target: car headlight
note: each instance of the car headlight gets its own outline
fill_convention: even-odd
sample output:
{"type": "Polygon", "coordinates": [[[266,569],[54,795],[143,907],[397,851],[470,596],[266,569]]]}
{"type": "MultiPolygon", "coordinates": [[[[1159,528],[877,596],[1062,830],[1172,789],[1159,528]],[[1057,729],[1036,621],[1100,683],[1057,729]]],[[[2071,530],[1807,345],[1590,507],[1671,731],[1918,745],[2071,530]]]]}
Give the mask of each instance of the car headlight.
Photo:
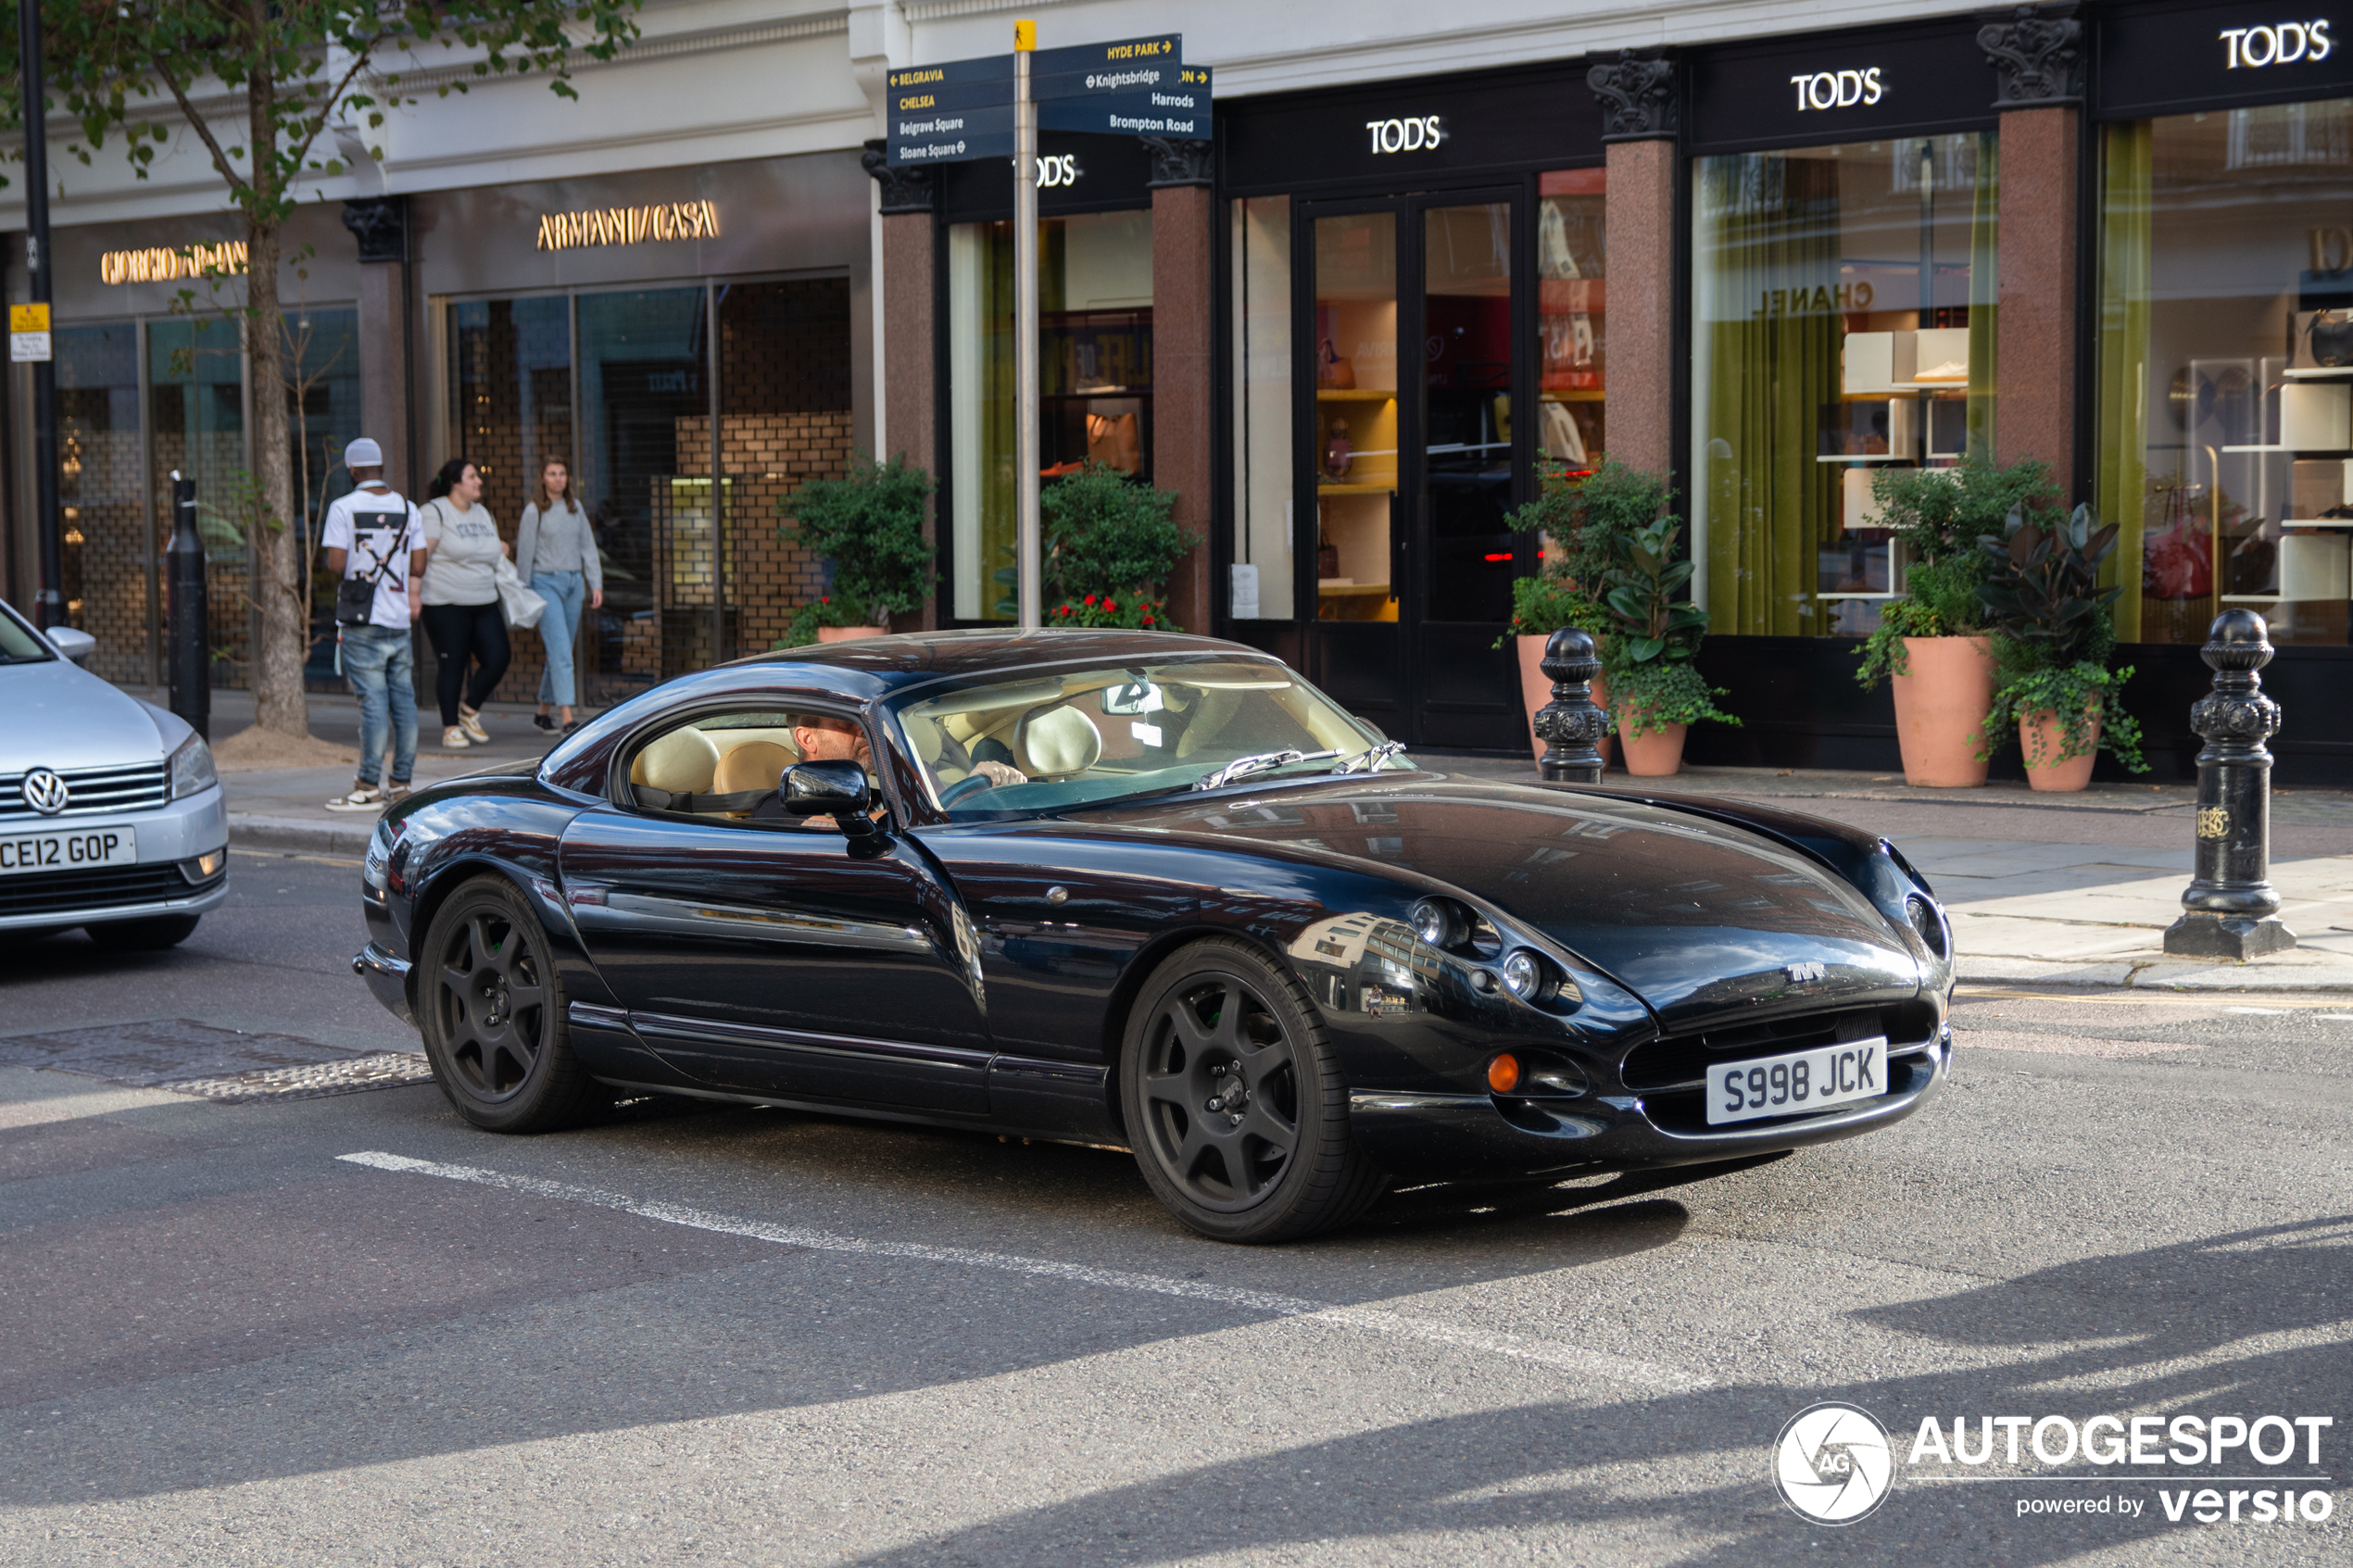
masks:
{"type": "Polygon", "coordinates": [[[1428,898],[1416,904],[1412,912],[1413,925],[1421,941],[1442,949],[1453,949],[1462,945],[1469,934],[1469,922],[1459,906],[1444,898],[1428,898]]]}
{"type": "Polygon", "coordinates": [[[171,755],[169,764],[169,781],[170,799],[182,799],[215,785],[219,782],[213,758],[208,746],[201,736],[191,734],[171,755]]]}
{"type": "Polygon", "coordinates": [[[1949,939],[1944,921],[1933,905],[1924,898],[1913,897],[1906,901],[1906,912],[1914,928],[1931,955],[1940,960],[1949,957],[1949,939]]]}

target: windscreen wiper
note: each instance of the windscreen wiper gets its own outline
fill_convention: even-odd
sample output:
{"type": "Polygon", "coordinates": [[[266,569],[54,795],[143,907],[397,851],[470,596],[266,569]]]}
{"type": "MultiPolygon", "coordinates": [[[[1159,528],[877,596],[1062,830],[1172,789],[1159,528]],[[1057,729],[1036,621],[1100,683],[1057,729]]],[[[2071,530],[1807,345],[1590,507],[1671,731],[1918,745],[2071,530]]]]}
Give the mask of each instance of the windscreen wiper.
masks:
{"type": "Polygon", "coordinates": [[[1326,750],[1310,753],[1292,749],[1243,756],[1217,768],[1191,786],[1196,791],[1214,789],[1245,777],[1299,762],[1321,759],[1340,756],[1338,750],[1326,750]]]}
{"type": "Polygon", "coordinates": [[[1382,763],[1400,755],[1405,748],[1403,742],[1383,741],[1364,752],[1345,757],[1328,771],[1335,774],[1344,774],[1361,771],[1368,773],[1377,771],[1382,763]]]}

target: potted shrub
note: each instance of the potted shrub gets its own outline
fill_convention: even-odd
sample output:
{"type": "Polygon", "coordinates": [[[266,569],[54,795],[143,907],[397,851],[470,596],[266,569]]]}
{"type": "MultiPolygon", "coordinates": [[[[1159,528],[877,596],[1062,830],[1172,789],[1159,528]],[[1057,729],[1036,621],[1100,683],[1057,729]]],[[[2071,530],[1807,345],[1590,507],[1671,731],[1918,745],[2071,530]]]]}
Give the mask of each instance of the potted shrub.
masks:
{"type": "Polygon", "coordinates": [[[2089,508],[2079,505],[2070,516],[2046,528],[2014,509],[2002,534],[1981,542],[1990,568],[1978,591],[1994,630],[1996,685],[1982,734],[1986,756],[2016,726],[2032,788],[2048,791],[2082,790],[2088,784],[2097,749],[2105,746],[2133,772],[2148,771],[2141,753],[2139,725],[2120,706],[2120,689],[2134,671],[2107,668],[2116,645],[2110,605],[2122,590],[2097,586],[2098,564],[2114,546],[2117,525],[2097,526],[2089,508]]]}
{"type": "MultiPolygon", "coordinates": [[[[1533,735],[1534,714],[1551,700],[1551,683],[1540,668],[1544,647],[1553,631],[1572,627],[1588,632],[1600,643],[1614,624],[1601,596],[1616,537],[1642,529],[1658,516],[1667,498],[1667,487],[1655,477],[1611,460],[1579,477],[1556,460],[1539,462],[1540,495],[1506,518],[1507,526],[1516,532],[1536,533],[1543,542],[1540,572],[1513,581],[1514,615],[1505,636],[1515,638],[1533,755],[1540,762],[1547,746],[1533,735]]],[[[1595,705],[1608,708],[1606,674],[1592,683],[1595,705]]],[[[1606,761],[1611,742],[1605,737],[1600,746],[1606,761]]]]}
{"type": "Polygon", "coordinates": [[[1906,596],[1890,603],[1862,649],[1856,679],[1868,689],[1891,678],[1906,783],[1921,787],[1971,787],[1984,784],[1988,766],[1977,742],[1993,703],[1995,669],[1984,606],[1977,592],[1992,564],[1978,542],[2001,532],[2010,512],[2056,516],[2056,490],[2046,465],[2030,460],[2003,469],[1975,458],[1949,469],[1882,470],[1873,477],[1873,494],[1887,523],[1909,557],[1906,596]]]}
{"type": "Polygon", "coordinates": [[[1693,661],[1708,623],[1708,615],[1685,596],[1694,563],[1674,556],[1682,520],[1663,515],[1642,529],[1613,536],[1613,562],[1605,575],[1604,603],[1613,621],[1602,655],[1628,772],[1640,776],[1664,776],[1679,771],[1688,725],[1705,719],[1737,724],[1739,721],[1717,709],[1712,698],[1727,694],[1707,684],[1693,661]]]}
{"type": "MultiPolygon", "coordinates": [[[[1109,464],[1091,460],[1045,487],[1039,499],[1045,624],[1182,630],[1168,618],[1164,589],[1167,579],[1199,540],[1173,521],[1176,493],[1153,488],[1109,464]]],[[[1014,608],[1009,599],[999,608],[1009,614],[1014,608]]]]}
{"type": "Polygon", "coordinates": [[[932,477],[899,455],[887,464],[854,458],[841,480],[812,480],[776,502],[776,513],[792,521],[778,534],[830,563],[831,573],[828,593],[797,609],[785,634],[771,646],[779,648],[887,633],[892,615],[917,610],[931,582],[933,546],[923,533],[924,507],[935,485],[932,477]]]}

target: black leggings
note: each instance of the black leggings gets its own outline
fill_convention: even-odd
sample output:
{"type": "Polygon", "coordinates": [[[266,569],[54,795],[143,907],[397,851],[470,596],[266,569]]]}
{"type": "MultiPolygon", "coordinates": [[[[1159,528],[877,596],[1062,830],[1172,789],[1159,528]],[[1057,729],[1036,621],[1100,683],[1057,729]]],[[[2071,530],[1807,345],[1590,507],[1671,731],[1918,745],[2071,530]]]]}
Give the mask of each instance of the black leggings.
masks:
{"type": "Polygon", "coordinates": [[[510,640],[498,601],[477,605],[423,605],[422,618],[437,657],[436,692],[444,728],[458,726],[461,690],[465,706],[478,710],[507,671],[510,657],[510,640]],[[469,683],[465,674],[470,658],[479,665],[469,683]]]}

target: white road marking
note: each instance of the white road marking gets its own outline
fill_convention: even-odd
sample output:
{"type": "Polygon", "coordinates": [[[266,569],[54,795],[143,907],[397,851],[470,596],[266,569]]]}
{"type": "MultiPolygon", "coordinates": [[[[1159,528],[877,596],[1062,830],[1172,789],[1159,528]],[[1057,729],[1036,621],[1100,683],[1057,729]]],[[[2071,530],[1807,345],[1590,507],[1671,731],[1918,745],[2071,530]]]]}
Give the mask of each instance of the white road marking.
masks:
{"type": "Polygon", "coordinates": [[[1711,1380],[1675,1367],[1502,1332],[1455,1327],[1375,1308],[1340,1306],[1262,1291],[1000,1253],[913,1243],[868,1240],[795,1227],[775,1225],[582,1186],[371,1150],[339,1155],[341,1160],[389,1172],[433,1176],[617,1210],[662,1223],[823,1251],[912,1260],[1063,1280],[1070,1283],[1210,1301],[1277,1317],[1300,1319],[1529,1361],[1670,1392],[1696,1392],[1716,1386],[1711,1380]]]}
{"type": "Polygon", "coordinates": [[[98,1116],[153,1106],[188,1103],[183,1097],[157,1089],[122,1088],[55,1096],[42,1098],[0,1103],[0,1128],[21,1128],[98,1116]]]}

